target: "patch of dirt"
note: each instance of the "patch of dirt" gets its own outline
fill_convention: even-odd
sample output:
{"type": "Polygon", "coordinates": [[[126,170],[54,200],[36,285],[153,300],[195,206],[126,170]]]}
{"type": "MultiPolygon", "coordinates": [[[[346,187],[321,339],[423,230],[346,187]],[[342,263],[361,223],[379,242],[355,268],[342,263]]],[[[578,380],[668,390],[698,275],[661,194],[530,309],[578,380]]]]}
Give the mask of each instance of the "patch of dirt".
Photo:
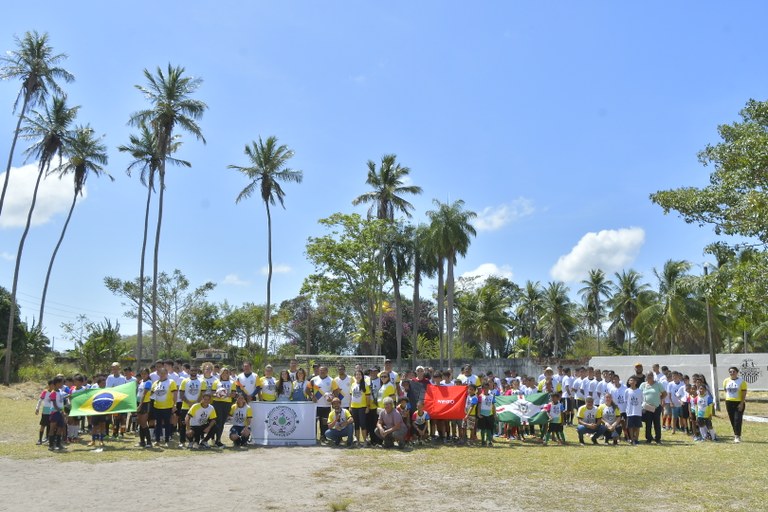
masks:
{"type": "Polygon", "coordinates": [[[23,382],[25,383],[12,384],[11,387],[0,385],[0,397],[15,400],[37,400],[45,384],[33,382],[23,382]]]}

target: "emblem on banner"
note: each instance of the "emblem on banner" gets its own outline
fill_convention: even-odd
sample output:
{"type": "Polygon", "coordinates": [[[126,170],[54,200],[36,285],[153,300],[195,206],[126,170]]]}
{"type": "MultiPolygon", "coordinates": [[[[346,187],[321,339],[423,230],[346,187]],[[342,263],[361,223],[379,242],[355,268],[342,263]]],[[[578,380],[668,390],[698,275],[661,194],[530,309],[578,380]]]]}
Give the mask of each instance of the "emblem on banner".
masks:
{"type": "Polygon", "coordinates": [[[762,373],[761,369],[755,365],[754,359],[744,359],[739,370],[742,377],[746,382],[752,384],[756,382],[760,377],[762,373]]]}
{"type": "Polygon", "coordinates": [[[265,420],[269,432],[278,437],[288,437],[295,431],[299,421],[296,413],[292,408],[284,406],[279,406],[272,409],[267,416],[265,420]]]}

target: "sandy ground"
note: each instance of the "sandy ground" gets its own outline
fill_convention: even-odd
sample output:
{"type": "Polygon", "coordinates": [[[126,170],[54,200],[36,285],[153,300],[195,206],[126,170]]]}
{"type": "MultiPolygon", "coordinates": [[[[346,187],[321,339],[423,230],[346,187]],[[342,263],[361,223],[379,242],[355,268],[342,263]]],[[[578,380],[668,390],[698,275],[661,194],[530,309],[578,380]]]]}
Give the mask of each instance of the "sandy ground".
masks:
{"type": "MultiPolygon", "coordinates": [[[[51,463],[50,459],[30,460],[0,459],[0,511],[44,511],[56,510],[65,512],[107,510],[143,509],[155,502],[157,495],[173,510],[207,509],[218,512],[239,511],[314,511],[345,510],[352,512],[401,510],[406,502],[410,510],[466,511],[467,498],[473,503],[473,510],[514,510],[514,487],[491,499],[477,484],[476,476],[453,475],[449,492],[439,490],[439,475],[424,475],[417,462],[410,471],[395,475],[361,471],[366,465],[366,450],[347,450],[324,447],[258,448],[238,453],[205,453],[191,458],[163,457],[150,461],[126,461],[95,464],[80,462],[51,463]],[[190,501],[194,495],[208,496],[199,501],[190,501]],[[97,506],[96,499],[113,505],[97,506]]],[[[393,457],[414,457],[414,453],[391,452],[393,457]]]]}

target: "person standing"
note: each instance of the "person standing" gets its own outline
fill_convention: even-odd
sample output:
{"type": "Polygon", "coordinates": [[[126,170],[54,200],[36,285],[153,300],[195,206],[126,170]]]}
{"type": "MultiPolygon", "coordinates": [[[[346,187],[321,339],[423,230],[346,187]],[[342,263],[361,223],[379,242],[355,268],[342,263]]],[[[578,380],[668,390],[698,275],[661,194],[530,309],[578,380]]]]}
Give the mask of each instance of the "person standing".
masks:
{"type": "Polygon", "coordinates": [[[645,426],[645,437],[648,444],[654,441],[658,444],[661,444],[661,417],[663,400],[667,394],[662,384],[656,381],[654,371],[649,371],[646,376],[646,381],[639,386],[643,396],[643,401],[642,405],[643,411],[642,415],[645,426]],[[653,425],[654,435],[651,435],[651,427],[653,425]]]}
{"type": "Polygon", "coordinates": [[[164,433],[165,447],[169,447],[172,433],[171,420],[173,409],[176,402],[178,389],[175,381],[168,378],[168,371],[163,367],[157,371],[158,376],[158,380],[154,382],[151,391],[151,396],[154,397],[152,404],[152,411],[155,422],[155,444],[159,446],[161,437],[164,433]]]}
{"type": "MultiPolygon", "coordinates": [[[[106,377],[106,387],[109,388],[119,386],[127,383],[127,379],[121,372],[120,364],[117,362],[113,362],[111,366],[111,374],[106,377]]],[[[112,439],[117,439],[119,434],[120,437],[124,437],[125,431],[125,425],[127,418],[127,413],[112,414],[112,426],[113,430],[112,435],[112,439]]]]}
{"type": "Polygon", "coordinates": [[[723,383],[726,399],[726,408],[734,435],[734,443],[740,443],[741,439],[743,418],[747,393],[747,383],[739,375],[739,371],[737,367],[733,366],[729,368],[729,376],[723,383]]]}

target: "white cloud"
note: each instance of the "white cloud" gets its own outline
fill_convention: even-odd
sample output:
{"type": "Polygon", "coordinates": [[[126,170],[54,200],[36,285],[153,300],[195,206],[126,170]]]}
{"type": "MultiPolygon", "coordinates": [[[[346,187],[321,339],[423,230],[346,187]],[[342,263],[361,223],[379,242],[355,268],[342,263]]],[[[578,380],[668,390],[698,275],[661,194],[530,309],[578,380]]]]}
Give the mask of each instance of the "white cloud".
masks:
{"type": "Polygon", "coordinates": [[[513,274],[510,265],[503,265],[500,267],[493,263],[483,263],[475,269],[464,273],[459,277],[466,278],[478,278],[479,281],[485,281],[488,277],[493,276],[506,278],[511,280],[513,278],[513,274]]]}
{"type": "Polygon", "coordinates": [[[575,281],[585,278],[591,269],[601,269],[607,273],[619,271],[631,265],[645,241],[645,234],[644,229],[637,227],[614,230],[603,230],[599,232],[590,232],[584,235],[568,254],[560,257],[550,271],[550,275],[555,279],[565,281],[575,281]]]}
{"type": "Polygon", "coordinates": [[[5,251],[2,252],[0,252],[0,259],[2,259],[8,261],[15,261],[16,255],[5,251]]]}
{"type": "Polygon", "coordinates": [[[246,286],[250,285],[250,282],[242,279],[236,274],[227,274],[221,284],[227,285],[242,286],[246,286]]]}
{"type": "Polygon", "coordinates": [[[535,211],[532,200],[523,197],[519,197],[508,204],[503,204],[497,207],[487,207],[480,212],[474,222],[475,228],[480,231],[495,231],[508,224],[530,215],[535,211]]]}
{"type": "MultiPolygon", "coordinates": [[[[278,264],[273,266],[273,274],[283,274],[288,273],[292,270],[290,266],[286,264],[278,264]]],[[[261,269],[261,274],[266,276],[268,273],[268,266],[263,266],[261,269]]]]}
{"type": "MultiPolygon", "coordinates": [[[[7,191],[0,220],[0,228],[22,227],[25,225],[38,171],[37,164],[30,164],[17,168],[12,167],[7,191]]],[[[59,179],[54,176],[42,179],[38,192],[37,200],[32,218],[32,226],[44,224],[57,214],[68,211],[72,201],[73,189],[72,178],[59,179]]],[[[2,172],[0,176],[0,183],[4,182],[6,173],[2,172]]]]}

